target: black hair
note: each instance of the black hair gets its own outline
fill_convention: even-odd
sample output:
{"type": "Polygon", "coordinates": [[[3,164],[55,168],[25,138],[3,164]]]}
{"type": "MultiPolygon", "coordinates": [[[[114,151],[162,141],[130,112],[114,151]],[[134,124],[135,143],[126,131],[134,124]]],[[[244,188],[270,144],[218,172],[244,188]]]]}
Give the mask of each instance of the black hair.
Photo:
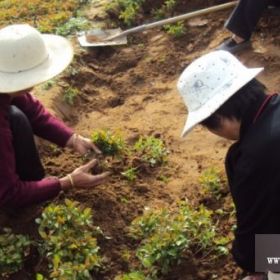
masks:
{"type": "Polygon", "coordinates": [[[244,115],[251,106],[261,101],[265,98],[266,94],[266,86],[256,79],[253,79],[248,83],[240,89],[231,97],[219,108],[211,115],[199,124],[204,126],[209,129],[213,129],[214,130],[219,128],[221,123],[221,118],[235,119],[241,121],[244,115]]]}

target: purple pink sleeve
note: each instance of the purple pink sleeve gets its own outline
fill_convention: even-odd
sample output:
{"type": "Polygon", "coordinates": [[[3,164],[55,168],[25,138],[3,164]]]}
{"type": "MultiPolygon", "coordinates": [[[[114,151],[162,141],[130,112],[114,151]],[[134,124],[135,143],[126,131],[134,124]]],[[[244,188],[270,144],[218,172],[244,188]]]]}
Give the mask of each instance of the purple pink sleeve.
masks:
{"type": "Polygon", "coordinates": [[[35,182],[29,182],[21,181],[16,173],[16,167],[12,134],[9,123],[8,116],[8,112],[11,100],[10,102],[10,96],[0,95],[0,171],[0,207],[6,206],[11,207],[19,207],[26,206],[30,204],[37,203],[50,199],[56,196],[61,189],[59,181],[57,178],[48,178],[35,182]]]}
{"type": "Polygon", "coordinates": [[[51,115],[44,107],[35,97],[28,93],[13,98],[12,104],[16,106],[23,111],[29,120],[33,129],[35,135],[47,140],[60,146],[64,147],[69,139],[73,134],[73,130],[65,125],[62,121],[51,115]]]}

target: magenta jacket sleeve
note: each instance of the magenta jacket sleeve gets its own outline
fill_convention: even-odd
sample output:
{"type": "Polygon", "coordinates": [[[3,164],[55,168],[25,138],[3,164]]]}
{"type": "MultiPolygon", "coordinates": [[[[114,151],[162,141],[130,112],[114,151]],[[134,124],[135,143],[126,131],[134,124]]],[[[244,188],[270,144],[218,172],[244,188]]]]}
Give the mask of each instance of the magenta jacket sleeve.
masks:
{"type": "Polygon", "coordinates": [[[59,181],[57,178],[48,178],[35,182],[27,182],[21,181],[16,173],[16,167],[12,134],[8,118],[8,113],[11,100],[9,96],[0,95],[0,171],[0,207],[6,206],[11,207],[20,207],[50,199],[57,195],[61,189],[59,181]]]}
{"type": "Polygon", "coordinates": [[[21,110],[23,111],[29,120],[33,129],[35,135],[47,140],[60,146],[64,147],[69,139],[73,135],[73,130],[65,125],[62,121],[51,115],[37,99],[29,93],[25,93],[14,98],[13,97],[12,104],[17,106],[21,110]]]}

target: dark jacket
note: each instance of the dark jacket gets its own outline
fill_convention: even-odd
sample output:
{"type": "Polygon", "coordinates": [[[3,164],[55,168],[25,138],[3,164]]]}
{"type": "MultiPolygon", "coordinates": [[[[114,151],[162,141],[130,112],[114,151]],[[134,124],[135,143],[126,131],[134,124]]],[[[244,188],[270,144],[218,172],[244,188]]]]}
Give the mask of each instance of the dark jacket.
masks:
{"type": "Polygon", "coordinates": [[[254,119],[263,102],[252,105],[241,122],[240,136],[240,140],[231,146],[226,157],[226,169],[231,192],[236,209],[237,221],[237,227],[232,251],[237,264],[244,269],[251,272],[255,271],[255,234],[280,234],[280,96],[276,95],[271,98],[254,123],[254,119]]]}
{"type": "Polygon", "coordinates": [[[58,178],[46,178],[39,181],[25,181],[21,180],[16,172],[16,166],[12,132],[10,127],[9,118],[9,111],[10,105],[15,105],[26,115],[30,123],[35,134],[56,144],[63,147],[66,143],[73,133],[73,131],[62,122],[50,114],[37,99],[28,93],[12,98],[7,94],[0,94],[0,209],[2,206],[17,207],[25,206],[33,203],[37,203],[52,198],[58,194],[61,188],[58,178]]]}

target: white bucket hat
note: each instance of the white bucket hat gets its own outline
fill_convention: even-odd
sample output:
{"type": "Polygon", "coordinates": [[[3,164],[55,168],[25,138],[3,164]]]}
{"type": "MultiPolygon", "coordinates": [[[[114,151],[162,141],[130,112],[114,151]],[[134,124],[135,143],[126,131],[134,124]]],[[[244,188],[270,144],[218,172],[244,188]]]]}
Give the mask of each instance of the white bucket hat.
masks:
{"type": "Polygon", "coordinates": [[[10,93],[26,89],[48,80],[59,74],[61,72],[69,65],[73,57],[73,48],[68,40],[60,36],[39,33],[35,28],[25,24],[20,24],[18,25],[10,25],[0,30],[0,93],[10,93]]]}
{"type": "Polygon", "coordinates": [[[188,109],[188,116],[182,133],[182,137],[186,136],[194,127],[212,114],[236,92],[261,72],[264,68],[252,68],[250,69],[244,66],[238,59],[228,52],[219,50],[209,53],[197,59],[186,68],[180,77],[177,86],[180,93],[188,109]]]}

